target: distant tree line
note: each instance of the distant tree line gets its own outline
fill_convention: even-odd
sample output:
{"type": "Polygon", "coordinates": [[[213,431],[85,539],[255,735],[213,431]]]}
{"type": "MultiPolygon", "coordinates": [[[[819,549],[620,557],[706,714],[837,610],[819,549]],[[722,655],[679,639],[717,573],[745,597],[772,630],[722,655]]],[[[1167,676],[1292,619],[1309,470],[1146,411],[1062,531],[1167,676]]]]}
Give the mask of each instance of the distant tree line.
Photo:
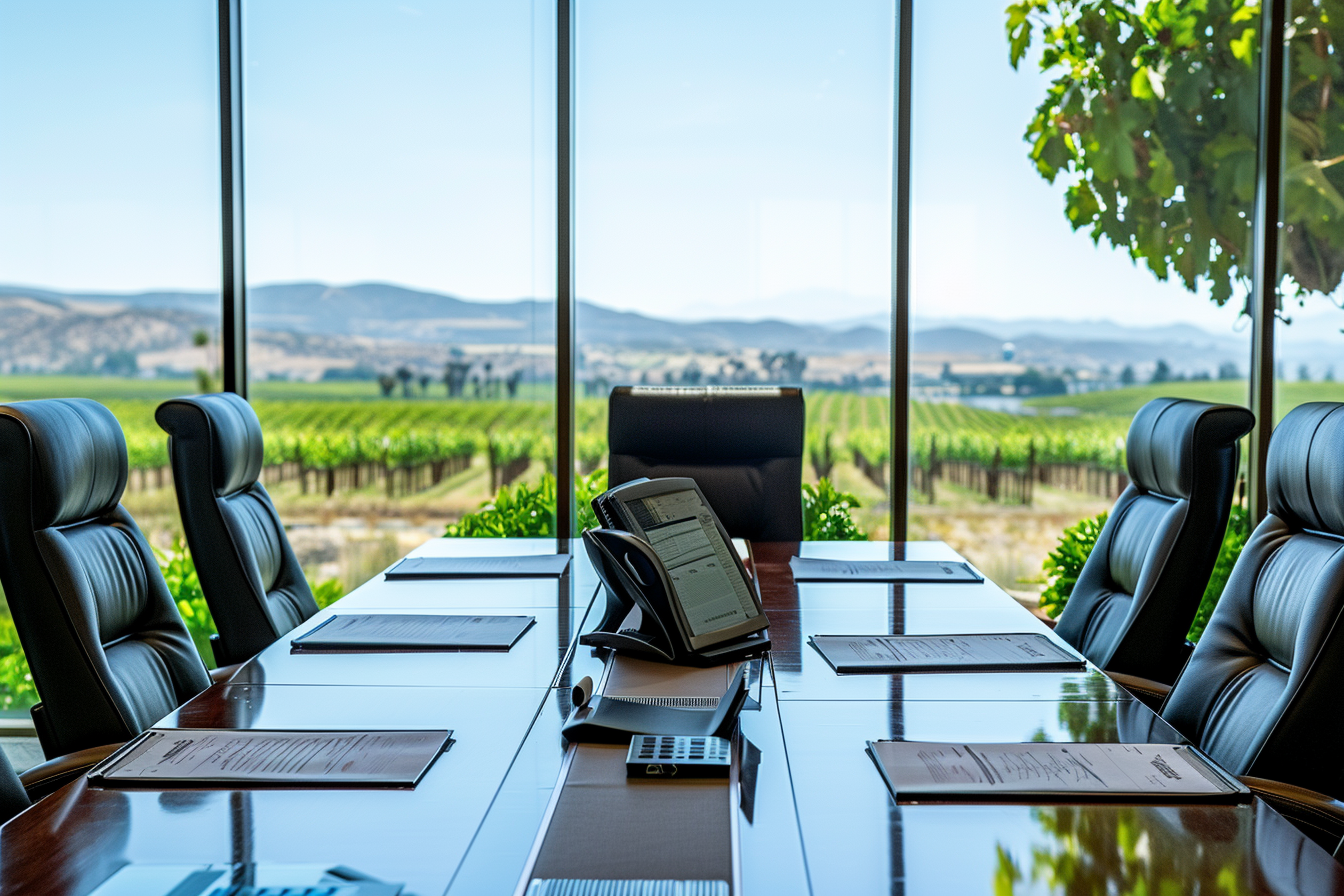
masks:
{"type": "MultiPolygon", "coordinates": [[[[476,365],[458,358],[447,361],[437,381],[445,386],[447,397],[451,399],[468,397],[480,399],[516,398],[519,386],[524,378],[524,369],[515,368],[505,373],[497,373],[494,363],[488,360],[476,365]]],[[[415,371],[403,364],[391,373],[379,373],[375,379],[382,397],[392,398],[400,386],[401,397],[407,399],[418,397],[429,397],[430,387],[436,383],[435,377],[428,373],[415,371]]]]}

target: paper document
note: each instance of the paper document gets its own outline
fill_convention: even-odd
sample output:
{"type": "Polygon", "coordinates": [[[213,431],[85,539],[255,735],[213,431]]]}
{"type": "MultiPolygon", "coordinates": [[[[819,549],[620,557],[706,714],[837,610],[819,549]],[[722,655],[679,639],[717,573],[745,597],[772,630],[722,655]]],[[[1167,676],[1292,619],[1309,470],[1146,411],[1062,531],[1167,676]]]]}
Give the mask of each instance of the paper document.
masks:
{"type": "Polygon", "coordinates": [[[1083,658],[1056,644],[1042,633],[1005,633],[999,634],[926,635],[815,635],[808,640],[837,672],[1012,671],[1047,671],[1081,669],[1087,665],[1083,658]]]}
{"type": "Polygon", "coordinates": [[[164,785],[226,785],[233,788],[261,785],[370,786],[414,786],[449,741],[451,730],[373,731],[309,731],[197,729],[149,729],[89,772],[89,779],[101,784],[164,785]]]}
{"type": "Polygon", "coordinates": [[[509,650],[535,622],[534,616],[428,615],[410,614],[361,614],[357,615],[336,615],[291,642],[292,652],[358,651],[363,652],[398,651],[509,650]]]}
{"type": "Polygon", "coordinates": [[[570,558],[568,554],[543,554],[539,555],[477,557],[420,557],[404,559],[385,573],[386,579],[490,578],[501,577],[536,578],[555,578],[563,574],[568,565],[570,558]]]}
{"type": "Polygon", "coordinates": [[[1192,747],[1157,744],[1065,743],[1025,743],[971,744],[877,741],[868,743],[869,752],[894,796],[901,801],[921,797],[946,799],[1047,798],[1086,801],[1113,799],[1234,801],[1249,798],[1249,792],[1238,780],[1223,772],[1192,747]]]}
{"type": "Polygon", "coordinates": [[[795,582],[882,582],[905,583],[972,583],[983,582],[983,578],[964,562],[903,560],[867,561],[855,561],[794,557],[789,560],[795,582]]]}

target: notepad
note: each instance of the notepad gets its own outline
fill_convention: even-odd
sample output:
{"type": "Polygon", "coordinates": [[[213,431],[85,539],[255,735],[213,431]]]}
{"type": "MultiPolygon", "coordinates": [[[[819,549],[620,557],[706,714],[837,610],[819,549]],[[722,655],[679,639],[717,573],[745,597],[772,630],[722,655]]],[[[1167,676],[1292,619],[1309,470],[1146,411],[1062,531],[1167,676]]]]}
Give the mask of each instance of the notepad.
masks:
{"type": "Polygon", "coordinates": [[[413,787],[440,753],[450,745],[451,730],[321,731],[207,729],[151,729],[143,733],[87,773],[90,780],[103,785],[152,786],[222,786],[234,789],[262,786],[363,787],[413,787]]]}
{"type": "Polygon", "coordinates": [[[1039,633],[1004,633],[998,634],[923,635],[814,635],[808,640],[837,673],[869,673],[975,671],[1060,671],[1086,668],[1086,660],[1039,633]]]}
{"type": "Polygon", "coordinates": [[[899,560],[860,561],[794,557],[789,560],[795,582],[881,582],[904,583],[977,583],[983,581],[983,577],[964,562],[899,560]]]}
{"type": "Polygon", "coordinates": [[[527,578],[556,578],[564,573],[570,561],[569,554],[540,554],[534,555],[473,557],[417,557],[404,559],[387,571],[384,577],[389,580],[463,578],[493,578],[504,577],[527,578]]]}
{"type": "Polygon", "coordinates": [[[360,614],[356,615],[335,615],[310,631],[291,641],[291,652],[336,652],[509,650],[535,622],[535,616],[433,615],[407,614],[360,614]]]}
{"type": "Polygon", "coordinates": [[[1192,747],[1161,744],[1064,743],[943,743],[881,740],[868,742],[868,750],[893,796],[903,801],[921,798],[976,801],[1011,800],[1082,802],[1107,801],[1237,802],[1249,800],[1250,790],[1192,747]]]}

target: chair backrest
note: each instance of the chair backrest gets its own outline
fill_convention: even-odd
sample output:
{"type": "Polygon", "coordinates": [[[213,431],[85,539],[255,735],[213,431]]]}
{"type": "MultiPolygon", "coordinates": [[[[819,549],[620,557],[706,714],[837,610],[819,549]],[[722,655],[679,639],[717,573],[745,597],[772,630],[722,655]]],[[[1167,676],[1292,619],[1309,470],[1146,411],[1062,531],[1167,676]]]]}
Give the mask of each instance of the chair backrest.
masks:
{"type": "Polygon", "coordinates": [[[48,757],[129,739],[208,686],[209,678],[144,536],[119,502],[128,478],[126,444],[119,423],[105,407],[88,399],[51,399],[0,405],[0,453],[6,474],[0,478],[0,579],[42,703],[33,709],[34,722],[48,757]]]}
{"type": "Polygon", "coordinates": [[[1161,397],[1145,404],[1133,418],[1127,437],[1127,465],[1131,482],[1115,503],[1057,623],[1056,632],[1102,669],[1145,677],[1171,684],[1189,655],[1185,638],[1215,563],[1226,530],[1238,469],[1238,440],[1253,427],[1254,415],[1240,407],[1161,397]]]}
{"type": "Polygon", "coordinates": [[[1270,443],[1267,474],[1268,515],[1249,536],[1202,637],[1163,706],[1162,716],[1225,768],[1237,774],[1274,779],[1344,797],[1344,768],[1339,749],[1344,740],[1344,713],[1340,713],[1340,695],[1344,690],[1344,403],[1310,403],[1291,410],[1275,430],[1270,443]]]}
{"type": "Polygon", "coordinates": [[[180,513],[202,589],[220,635],[214,646],[221,665],[245,660],[318,611],[310,588],[267,491],[259,481],[263,460],[263,438],[258,418],[246,400],[232,392],[179,398],[163,402],[156,411],[156,421],[169,435],[169,451],[180,513]]]}
{"type": "Polygon", "coordinates": [[[0,825],[31,805],[31,801],[24,787],[8,759],[4,754],[0,752],[0,825]]]}
{"type": "Polygon", "coordinates": [[[803,535],[801,493],[805,410],[800,388],[749,387],[662,388],[658,387],[617,387],[609,397],[609,483],[613,486],[642,477],[692,477],[731,536],[766,541],[800,541],[803,535]]]}

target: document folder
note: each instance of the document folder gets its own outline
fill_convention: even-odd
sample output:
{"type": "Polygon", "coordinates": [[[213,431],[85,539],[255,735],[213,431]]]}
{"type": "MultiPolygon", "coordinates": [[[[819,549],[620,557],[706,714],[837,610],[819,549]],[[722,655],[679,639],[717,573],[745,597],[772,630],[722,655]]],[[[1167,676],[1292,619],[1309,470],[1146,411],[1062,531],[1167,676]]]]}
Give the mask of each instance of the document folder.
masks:
{"type": "Polygon", "coordinates": [[[534,616],[428,615],[415,614],[361,614],[357,615],[335,615],[313,629],[291,641],[291,651],[296,653],[438,651],[509,650],[535,622],[534,616]]]}
{"type": "Polygon", "coordinates": [[[934,800],[1040,802],[1244,802],[1250,799],[1250,790],[1192,747],[1161,744],[1071,743],[985,743],[971,744],[881,740],[868,742],[868,751],[892,794],[899,801],[934,800]]]}
{"type": "Polygon", "coordinates": [[[813,635],[808,640],[837,673],[884,673],[1006,671],[1063,671],[1085,669],[1086,660],[1040,633],[1005,633],[1000,634],[928,635],[813,635]]]}
{"type": "Polygon", "coordinates": [[[299,786],[313,788],[368,787],[413,788],[439,754],[451,746],[451,730],[397,730],[381,731],[313,730],[156,729],[148,729],[88,772],[90,782],[107,786],[175,787],[196,786],[235,789],[274,786],[299,786]]]}
{"type": "Polygon", "coordinates": [[[895,560],[877,561],[857,561],[794,557],[790,561],[790,568],[796,582],[879,582],[902,583],[979,583],[984,581],[982,576],[964,562],[895,560]]]}
{"type": "Polygon", "coordinates": [[[404,559],[385,572],[385,579],[392,580],[511,577],[516,578],[555,578],[561,576],[568,566],[570,558],[568,554],[477,557],[417,557],[404,559]]]}

